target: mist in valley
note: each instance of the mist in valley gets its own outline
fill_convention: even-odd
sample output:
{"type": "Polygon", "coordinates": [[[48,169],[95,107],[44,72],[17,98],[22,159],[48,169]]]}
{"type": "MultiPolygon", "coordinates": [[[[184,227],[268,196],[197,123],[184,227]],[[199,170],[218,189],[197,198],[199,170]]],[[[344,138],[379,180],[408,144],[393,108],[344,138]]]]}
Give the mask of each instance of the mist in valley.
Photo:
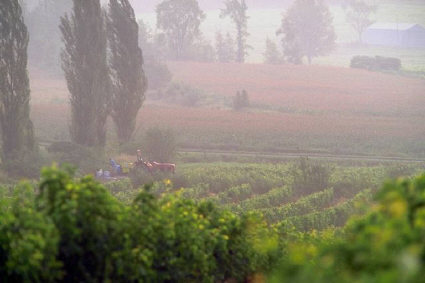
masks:
{"type": "Polygon", "coordinates": [[[425,126],[425,2],[418,0],[213,0],[0,0],[0,281],[35,281],[248,282],[400,282],[419,282],[425,271],[424,215],[425,126]]]}

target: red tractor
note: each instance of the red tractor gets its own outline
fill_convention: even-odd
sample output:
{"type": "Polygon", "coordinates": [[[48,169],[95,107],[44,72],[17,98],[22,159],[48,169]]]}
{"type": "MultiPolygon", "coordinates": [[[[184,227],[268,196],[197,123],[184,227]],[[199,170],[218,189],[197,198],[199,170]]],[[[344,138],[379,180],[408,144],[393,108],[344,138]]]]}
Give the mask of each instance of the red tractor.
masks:
{"type": "Polygon", "coordinates": [[[141,150],[137,150],[137,160],[134,164],[134,168],[142,168],[146,170],[150,173],[162,172],[171,173],[175,174],[176,165],[171,163],[161,163],[153,161],[154,162],[145,161],[143,160],[141,150]]]}

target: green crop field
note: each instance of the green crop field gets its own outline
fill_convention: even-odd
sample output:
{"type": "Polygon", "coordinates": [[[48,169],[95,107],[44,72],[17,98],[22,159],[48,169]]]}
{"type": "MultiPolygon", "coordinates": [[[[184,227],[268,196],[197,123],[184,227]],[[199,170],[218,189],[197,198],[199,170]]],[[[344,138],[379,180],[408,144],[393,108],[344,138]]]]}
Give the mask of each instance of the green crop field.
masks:
{"type": "MultiPolygon", "coordinates": [[[[425,169],[425,164],[367,164],[331,163],[300,159],[292,162],[264,163],[249,163],[245,162],[235,163],[180,163],[175,176],[160,175],[155,178],[159,180],[154,186],[152,192],[158,195],[176,192],[183,198],[199,201],[208,201],[239,214],[254,212],[262,214],[269,224],[290,221],[298,230],[307,231],[313,229],[321,230],[335,226],[343,226],[352,215],[365,211],[363,205],[371,203],[372,197],[386,179],[417,174],[425,169]],[[315,221],[322,218],[326,220],[315,221]]],[[[127,190],[132,185],[125,181],[122,185],[120,182],[107,184],[111,191],[120,199],[124,201],[129,201],[137,194],[137,190],[127,190]]],[[[133,174],[131,179],[134,186],[155,180],[142,172],[133,174]]]]}
{"type": "Polygon", "coordinates": [[[175,176],[149,176],[141,171],[133,173],[131,180],[123,180],[101,185],[90,176],[79,179],[74,178],[71,171],[53,167],[43,169],[39,183],[0,187],[0,278],[7,280],[11,278],[21,281],[56,281],[86,278],[97,280],[108,278],[114,281],[125,281],[129,278],[161,282],[186,282],[187,278],[192,278],[194,282],[215,282],[221,280],[264,282],[328,282],[333,279],[342,282],[398,282],[397,278],[410,278],[409,282],[421,282],[425,265],[423,261],[425,216],[423,193],[425,186],[425,176],[381,182],[390,177],[409,176],[425,168],[420,166],[344,165],[312,162],[305,159],[296,162],[277,164],[236,164],[185,164],[175,176]],[[135,182],[140,181],[144,183],[153,177],[156,182],[141,189],[135,182]],[[400,259],[413,266],[399,265],[400,259]]]}

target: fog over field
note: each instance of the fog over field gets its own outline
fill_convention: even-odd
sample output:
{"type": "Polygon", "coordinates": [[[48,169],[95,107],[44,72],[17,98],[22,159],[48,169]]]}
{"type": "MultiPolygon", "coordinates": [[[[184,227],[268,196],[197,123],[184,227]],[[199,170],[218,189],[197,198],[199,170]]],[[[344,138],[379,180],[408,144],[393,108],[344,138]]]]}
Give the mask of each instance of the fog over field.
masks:
{"type": "Polygon", "coordinates": [[[0,282],[366,282],[423,282],[425,266],[425,0],[0,0],[0,282]]]}
{"type": "MultiPolygon", "coordinates": [[[[348,66],[351,58],[352,52],[356,52],[360,55],[367,55],[378,52],[386,56],[393,56],[406,58],[408,64],[414,68],[421,68],[425,63],[425,54],[423,50],[408,50],[401,48],[397,50],[386,48],[381,46],[365,48],[358,47],[353,50],[346,46],[356,41],[356,32],[346,20],[346,10],[347,4],[343,5],[334,5],[330,7],[333,18],[333,22],[337,36],[336,40],[340,45],[334,51],[332,55],[317,59],[319,63],[325,65],[331,64],[341,66],[348,66]],[[412,56],[416,57],[414,59],[408,58],[412,56]]],[[[250,33],[248,40],[249,45],[253,47],[248,58],[250,62],[258,63],[262,61],[265,47],[265,42],[267,38],[273,39],[277,42],[279,39],[276,35],[277,28],[280,24],[282,19],[282,15],[292,1],[288,0],[286,1],[247,1],[247,4],[250,8],[247,13],[249,17],[248,25],[248,29],[250,33]]],[[[425,19],[424,15],[425,11],[424,5],[419,1],[404,1],[402,10],[398,7],[401,5],[394,1],[381,1],[382,3],[377,11],[371,17],[374,21],[383,22],[416,23],[425,25],[425,19]]],[[[201,27],[205,39],[213,43],[215,39],[215,35],[217,31],[233,31],[233,27],[230,19],[220,19],[220,10],[224,7],[220,1],[199,1],[200,6],[203,8],[206,14],[206,18],[201,27]]],[[[141,1],[133,0],[133,4],[136,9],[136,14],[139,19],[142,19],[153,28],[156,26],[155,1],[141,1]]],[[[379,3],[379,1],[373,1],[372,2],[379,3]]]]}

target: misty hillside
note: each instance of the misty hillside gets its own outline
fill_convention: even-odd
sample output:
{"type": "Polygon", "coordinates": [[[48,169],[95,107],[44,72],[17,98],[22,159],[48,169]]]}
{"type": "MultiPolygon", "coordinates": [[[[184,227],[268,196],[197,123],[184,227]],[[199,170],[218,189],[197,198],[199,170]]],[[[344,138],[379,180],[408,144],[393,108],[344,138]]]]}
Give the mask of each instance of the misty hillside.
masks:
{"type": "Polygon", "coordinates": [[[0,282],[60,282],[293,283],[417,283],[425,281],[425,0],[13,0],[0,0],[0,282]]]}

